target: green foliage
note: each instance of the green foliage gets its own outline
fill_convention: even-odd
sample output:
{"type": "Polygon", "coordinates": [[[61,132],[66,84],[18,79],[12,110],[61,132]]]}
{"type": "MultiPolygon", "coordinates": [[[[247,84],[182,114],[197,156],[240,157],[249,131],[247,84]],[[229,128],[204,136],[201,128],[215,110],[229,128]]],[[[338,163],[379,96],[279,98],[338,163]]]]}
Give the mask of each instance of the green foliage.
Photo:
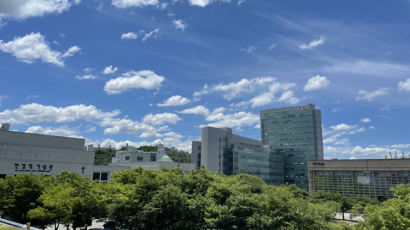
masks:
{"type": "Polygon", "coordinates": [[[410,185],[406,185],[402,184],[395,187],[391,189],[394,193],[394,198],[388,200],[383,202],[378,205],[368,205],[365,209],[365,213],[364,217],[366,221],[359,224],[358,229],[379,230],[385,230],[389,229],[394,230],[401,230],[410,229],[410,185]]]}
{"type": "Polygon", "coordinates": [[[112,162],[112,157],[114,157],[117,150],[110,148],[99,149],[101,148],[95,150],[95,154],[94,163],[96,165],[107,165],[112,162]]]}
{"type": "Polygon", "coordinates": [[[8,175],[5,179],[0,179],[0,209],[3,214],[4,215],[12,220],[22,223],[28,222],[28,212],[29,210],[38,206],[37,200],[44,191],[44,187],[46,181],[52,182],[52,178],[39,177],[31,175],[25,175],[21,174],[13,177],[8,175]]]}
{"type": "Polygon", "coordinates": [[[115,172],[110,183],[97,183],[74,173],[63,172],[57,178],[25,175],[0,179],[0,211],[13,220],[24,222],[30,218],[39,226],[53,225],[56,230],[58,227],[71,225],[75,228],[89,226],[93,219],[102,219],[111,223],[115,229],[145,230],[152,229],[179,229],[183,230],[220,229],[228,230],[243,229],[350,229],[350,227],[342,222],[333,222],[335,213],[341,210],[345,212],[349,210],[365,217],[366,221],[357,225],[357,229],[410,229],[410,185],[399,185],[392,189],[396,197],[380,204],[376,201],[367,197],[357,197],[349,198],[338,194],[319,192],[309,197],[307,192],[292,185],[272,186],[266,185],[259,177],[243,174],[227,176],[207,170],[202,167],[198,170],[185,173],[180,169],[164,169],[160,171],[145,170],[140,168],[115,172]]]}
{"type": "MultiPolygon", "coordinates": [[[[191,163],[191,154],[185,151],[179,150],[174,147],[168,148],[169,147],[165,147],[166,153],[174,162],[187,163],[191,163]]],[[[158,146],[140,146],[140,147],[136,149],[139,150],[146,152],[155,152],[158,150],[158,146]]]]}

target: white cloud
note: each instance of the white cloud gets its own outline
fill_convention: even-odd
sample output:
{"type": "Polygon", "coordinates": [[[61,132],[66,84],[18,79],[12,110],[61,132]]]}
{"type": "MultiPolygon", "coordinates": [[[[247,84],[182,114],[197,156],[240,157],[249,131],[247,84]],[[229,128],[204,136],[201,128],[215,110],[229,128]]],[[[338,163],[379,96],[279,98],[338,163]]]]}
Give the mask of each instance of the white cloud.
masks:
{"type": "Polygon", "coordinates": [[[206,117],[206,121],[212,122],[208,124],[208,126],[217,127],[227,127],[239,129],[244,126],[254,126],[258,124],[260,118],[258,114],[254,114],[250,112],[245,112],[243,111],[230,114],[225,114],[225,109],[221,107],[215,109],[209,114],[206,117]]]}
{"type": "Polygon", "coordinates": [[[58,136],[77,137],[82,137],[78,135],[78,131],[74,129],[70,128],[66,126],[63,126],[55,128],[46,127],[38,126],[31,126],[30,128],[29,126],[25,132],[30,133],[34,133],[41,134],[58,136]]]}
{"type": "Polygon", "coordinates": [[[122,8],[137,7],[154,6],[158,4],[159,3],[158,0],[112,0],[112,5],[113,5],[118,8],[122,8]]]}
{"type": "Polygon", "coordinates": [[[96,127],[89,127],[89,128],[84,131],[84,132],[89,133],[95,132],[96,131],[96,127]]]}
{"type": "Polygon", "coordinates": [[[330,81],[324,76],[317,75],[309,79],[304,87],[304,91],[312,91],[324,88],[327,88],[330,83],[330,81]]]}
{"type": "Polygon", "coordinates": [[[186,109],[183,110],[178,113],[185,114],[191,114],[207,116],[209,114],[209,110],[205,107],[202,105],[198,105],[198,106],[186,109]]]}
{"type": "Polygon", "coordinates": [[[366,118],[361,119],[360,121],[363,123],[370,123],[371,121],[371,119],[366,117],[366,118]]]}
{"type": "Polygon", "coordinates": [[[179,95],[176,95],[169,98],[165,101],[162,103],[158,103],[157,106],[162,107],[173,106],[177,106],[184,105],[190,103],[190,100],[187,98],[183,97],[179,95]]]}
{"type": "Polygon", "coordinates": [[[111,65],[106,67],[105,68],[102,72],[102,73],[108,75],[106,74],[111,74],[115,73],[118,69],[117,67],[114,67],[111,65]]]}
{"type": "Polygon", "coordinates": [[[126,40],[134,40],[138,38],[138,35],[136,33],[132,32],[127,32],[129,33],[124,33],[121,35],[121,39],[126,40]]]}
{"type": "Polygon", "coordinates": [[[345,73],[359,75],[368,75],[380,77],[385,77],[390,79],[393,76],[402,76],[410,71],[410,66],[408,65],[398,64],[386,62],[377,62],[365,60],[353,60],[351,61],[336,61],[333,65],[325,67],[322,71],[333,73],[345,73]]]}
{"type": "Polygon", "coordinates": [[[105,118],[100,124],[100,126],[105,127],[109,127],[104,129],[104,134],[116,134],[120,133],[135,134],[140,134],[140,137],[145,138],[151,138],[156,137],[157,131],[157,129],[151,125],[136,121],[131,120],[129,119],[105,118]]]}
{"type": "Polygon", "coordinates": [[[144,70],[140,71],[132,71],[122,74],[122,77],[115,78],[107,81],[105,85],[104,90],[107,94],[119,94],[124,92],[130,89],[160,89],[161,85],[164,80],[164,77],[156,74],[150,70],[144,70]]]}
{"type": "Polygon", "coordinates": [[[51,63],[60,66],[64,65],[63,59],[73,55],[81,49],[77,46],[70,47],[63,55],[61,52],[53,50],[50,48],[44,36],[39,33],[32,33],[26,35],[23,37],[15,37],[12,41],[6,42],[0,41],[0,50],[4,52],[9,53],[16,57],[19,60],[26,63],[32,63],[36,60],[40,60],[47,63],[51,63]]]}
{"type": "MultiPolygon", "coordinates": [[[[218,0],[188,0],[190,5],[201,7],[206,7],[208,5],[218,1],[218,0]]],[[[219,0],[221,2],[231,2],[231,0],[219,0]]],[[[243,3],[245,1],[243,0],[239,0],[238,3],[239,4],[243,3]]]]}
{"type": "Polygon", "coordinates": [[[184,31],[185,29],[188,25],[181,20],[173,20],[172,22],[173,24],[176,29],[180,29],[180,30],[184,31]]]}
{"type": "Polygon", "coordinates": [[[86,69],[85,67],[83,71],[86,73],[90,73],[94,71],[94,69],[89,67],[86,67],[86,69]]]}
{"type": "Polygon", "coordinates": [[[302,44],[298,47],[303,50],[307,49],[311,49],[320,45],[324,44],[325,41],[323,37],[319,38],[321,39],[316,39],[312,41],[308,44],[302,44]]]}
{"type": "MultiPolygon", "coordinates": [[[[101,146],[103,147],[107,147],[111,146],[112,147],[118,149],[124,146],[128,145],[137,147],[141,146],[152,145],[157,145],[161,144],[168,147],[175,147],[175,148],[189,152],[191,152],[191,145],[192,141],[193,140],[184,138],[182,135],[174,132],[169,132],[164,134],[159,138],[155,139],[152,141],[139,141],[139,142],[127,140],[125,141],[116,141],[108,138],[101,142],[101,146]]],[[[94,141],[95,142],[89,142],[86,144],[93,144],[97,145],[98,143],[94,141]]]]}
{"type": "Polygon", "coordinates": [[[145,41],[151,38],[157,38],[160,33],[160,31],[157,27],[157,29],[155,29],[149,32],[145,33],[144,34],[142,40],[143,41],[145,41]]]}
{"type": "Polygon", "coordinates": [[[378,108],[382,111],[389,111],[390,110],[390,106],[389,105],[385,105],[385,106],[378,108]]]}
{"type": "Polygon", "coordinates": [[[409,79],[405,79],[407,80],[402,82],[401,80],[398,84],[398,87],[399,91],[403,91],[410,92],[410,78],[407,78],[409,79]]]}
{"type": "Polygon", "coordinates": [[[97,77],[91,74],[85,74],[87,75],[80,76],[76,76],[76,79],[81,80],[92,80],[97,78],[97,77]]]}
{"type": "Polygon", "coordinates": [[[346,137],[348,136],[363,132],[365,131],[365,127],[360,127],[357,125],[351,125],[343,123],[340,124],[332,126],[328,129],[323,128],[323,136],[326,137],[323,141],[324,144],[344,145],[348,145],[350,140],[346,137]]]}
{"type": "Polygon", "coordinates": [[[61,57],[63,57],[64,58],[73,56],[73,55],[81,50],[81,48],[77,46],[73,46],[69,48],[61,57]]]}
{"type": "Polygon", "coordinates": [[[357,145],[353,146],[349,145],[341,146],[324,146],[325,155],[329,158],[333,158],[335,157],[347,159],[348,158],[360,159],[379,158],[384,158],[386,157],[390,159],[390,153],[392,153],[392,157],[395,158],[395,153],[397,153],[397,157],[400,158],[402,157],[402,150],[409,150],[406,144],[397,144],[399,145],[382,146],[372,145],[363,147],[357,145]]]}
{"type": "Polygon", "coordinates": [[[268,51],[269,51],[273,50],[276,46],[275,42],[273,45],[272,43],[272,45],[268,47],[268,51]]]}
{"type": "Polygon", "coordinates": [[[117,116],[120,112],[119,110],[115,110],[111,112],[104,112],[98,109],[92,105],[87,106],[82,104],[69,106],[65,107],[59,107],[49,106],[34,103],[22,105],[18,108],[13,110],[5,110],[2,112],[0,112],[0,120],[3,122],[15,124],[39,123],[42,122],[55,122],[59,123],[70,122],[81,120],[91,121],[92,120],[99,120],[104,118],[117,116]]]}
{"type": "Polygon", "coordinates": [[[81,0],[0,0],[0,20],[3,18],[12,18],[22,20],[31,17],[37,17],[53,13],[61,13],[69,9],[73,5],[79,4],[81,0]]]}
{"type": "Polygon", "coordinates": [[[239,50],[248,54],[252,53],[256,48],[254,46],[250,46],[246,48],[242,48],[239,50]]]}
{"type": "MultiPolygon", "coordinates": [[[[247,94],[252,94],[259,93],[259,94],[250,99],[248,104],[252,104],[252,107],[257,107],[266,105],[275,101],[275,95],[275,94],[282,93],[280,97],[276,101],[283,102],[291,104],[297,104],[300,100],[295,97],[294,93],[291,89],[295,87],[295,83],[282,83],[277,81],[276,78],[270,77],[256,77],[258,78],[246,79],[242,79],[236,82],[233,82],[226,84],[221,83],[216,85],[211,86],[205,85],[201,91],[194,92],[194,100],[199,100],[201,95],[205,95],[216,92],[218,93],[222,93],[223,98],[229,101],[236,98],[243,97],[247,94]]],[[[245,102],[239,103],[244,107],[245,102]]]]}
{"type": "Polygon", "coordinates": [[[357,96],[355,99],[356,100],[363,100],[372,101],[375,97],[384,96],[382,95],[386,95],[390,92],[389,91],[387,87],[383,87],[374,91],[370,91],[362,90],[358,91],[357,96]]]}
{"type": "Polygon", "coordinates": [[[177,115],[172,113],[162,113],[160,114],[150,114],[146,115],[143,119],[143,122],[147,124],[158,125],[167,124],[175,124],[182,119],[177,115]]]}

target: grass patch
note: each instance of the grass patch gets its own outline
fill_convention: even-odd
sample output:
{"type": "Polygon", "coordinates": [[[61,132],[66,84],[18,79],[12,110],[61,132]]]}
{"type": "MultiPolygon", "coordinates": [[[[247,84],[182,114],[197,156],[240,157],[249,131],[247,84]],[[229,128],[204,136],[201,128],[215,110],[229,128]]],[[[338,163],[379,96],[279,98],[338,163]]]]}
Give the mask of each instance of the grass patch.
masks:
{"type": "Polygon", "coordinates": [[[329,229],[334,230],[349,230],[353,229],[353,226],[357,223],[354,223],[346,221],[337,220],[335,221],[329,222],[329,229]]]}
{"type": "Polygon", "coordinates": [[[11,226],[5,225],[1,225],[0,223],[0,230],[22,230],[20,228],[16,228],[11,226]]]}

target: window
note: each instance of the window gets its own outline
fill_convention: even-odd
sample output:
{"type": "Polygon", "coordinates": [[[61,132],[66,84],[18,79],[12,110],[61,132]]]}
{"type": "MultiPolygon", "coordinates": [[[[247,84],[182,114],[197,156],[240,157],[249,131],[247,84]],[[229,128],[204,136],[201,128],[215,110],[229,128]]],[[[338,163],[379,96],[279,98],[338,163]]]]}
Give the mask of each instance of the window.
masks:
{"type": "Polygon", "coordinates": [[[93,180],[99,180],[100,178],[100,173],[93,173],[93,180]]]}
{"type": "Polygon", "coordinates": [[[130,156],[125,156],[125,160],[127,161],[130,160],[130,156]]]}
{"type": "Polygon", "coordinates": [[[101,173],[101,181],[107,181],[108,179],[108,173],[101,173]]]}
{"type": "Polygon", "coordinates": [[[137,161],[143,161],[143,157],[137,157],[137,161]]]}

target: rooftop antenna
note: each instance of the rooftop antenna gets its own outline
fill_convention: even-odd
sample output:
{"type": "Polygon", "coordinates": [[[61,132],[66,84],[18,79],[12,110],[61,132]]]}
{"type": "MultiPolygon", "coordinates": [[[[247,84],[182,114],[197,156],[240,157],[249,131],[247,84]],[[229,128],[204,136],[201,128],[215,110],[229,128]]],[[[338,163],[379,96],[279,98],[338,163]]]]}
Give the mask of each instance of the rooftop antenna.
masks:
{"type": "Polygon", "coordinates": [[[393,159],[392,153],[390,152],[389,152],[391,160],[392,159],[393,159]]]}
{"type": "Polygon", "coordinates": [[[398,159],[398,155],[396,150],[395,152],[395,156],[394,154],[395,159],[398,159]]]}

